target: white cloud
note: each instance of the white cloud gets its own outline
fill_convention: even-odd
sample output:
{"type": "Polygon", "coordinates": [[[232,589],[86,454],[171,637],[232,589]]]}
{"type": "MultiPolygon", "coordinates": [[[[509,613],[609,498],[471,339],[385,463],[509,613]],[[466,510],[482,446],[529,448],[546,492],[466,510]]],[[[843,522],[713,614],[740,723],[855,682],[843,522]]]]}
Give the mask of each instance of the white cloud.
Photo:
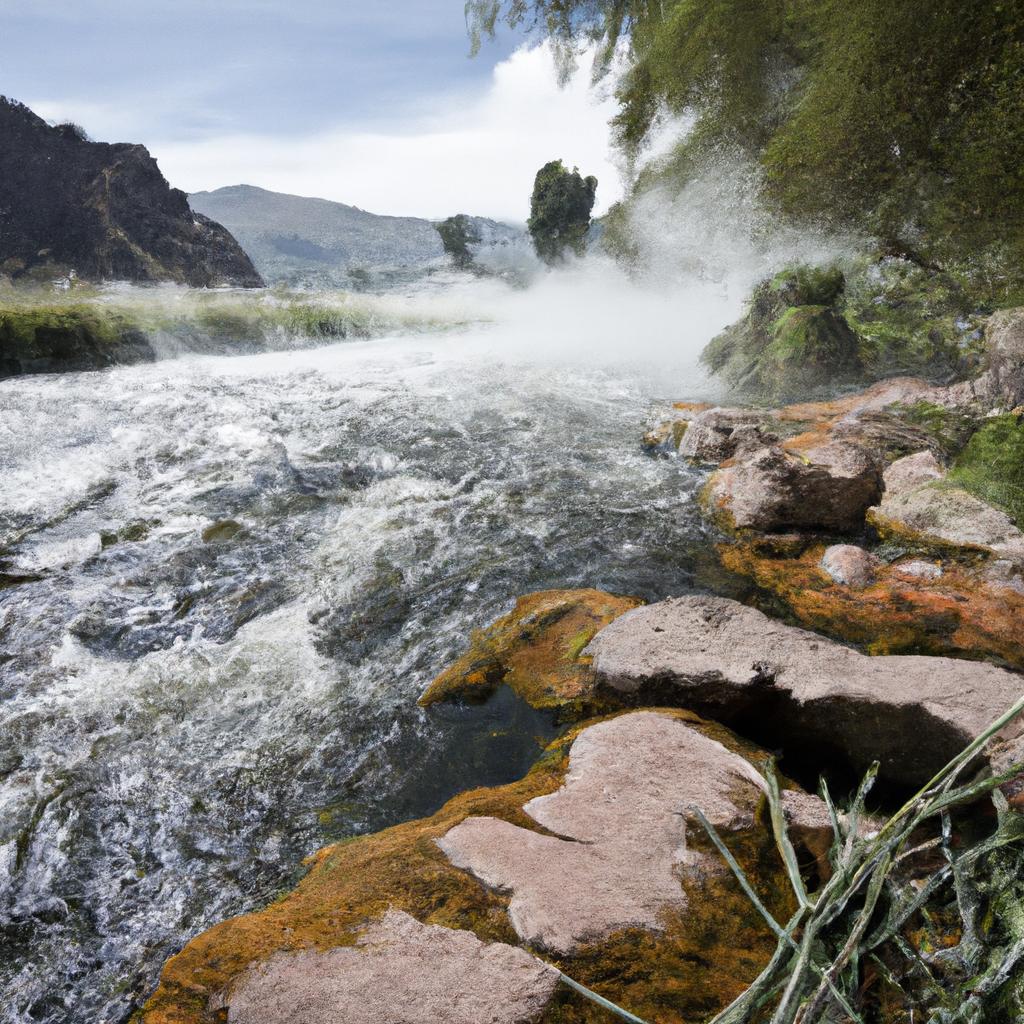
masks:
{"type": "Polygon", "coordinates": [[[438,217],[460,212],[524,221],[528,213],[528,200],[537,168],[554,157],[600,179],[596,212],[601,212],[621,196],[621,179],[610,148],[608,122],[616,108],[613,100],[590,91],[587,62],[565,87],[558,88],[553,60],[546,46],[520,50],[495,67],[489,87],[482,94],[439,99],[436,111],[424,113],[423,97],[415,98],[412,120],[387,131],[373,132],[343,127],[307,136],[226,135],[187,141],[149,143],[167,179],[190,192],[244,183],[284,192],[332,199],[381,213],[438,217]]]}

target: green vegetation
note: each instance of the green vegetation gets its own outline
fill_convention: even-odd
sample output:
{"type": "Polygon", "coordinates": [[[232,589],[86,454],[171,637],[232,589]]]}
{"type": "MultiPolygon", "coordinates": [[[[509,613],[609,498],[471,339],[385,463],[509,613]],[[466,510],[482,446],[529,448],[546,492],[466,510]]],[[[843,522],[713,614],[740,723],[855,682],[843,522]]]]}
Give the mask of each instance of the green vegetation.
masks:
{"type": "Polygon", "coordinates": [[[795,267],[756,287],[746,316],[712,340],[701,355],[702,362],[734,387],[766,399],[780,400],[801,395],[809,389],[858,379],[862,371],[857,338],[835,305],[844,293],[844,276],[838,268],[795,267]]]}
{"type": "Polygon", "coordinates": [[[955,462],[947,479],[1010,515],[1018,525],[1024,524],[1024,419],[1011,413],[989,419],[972,437],[955,462]]]}
{"type": "Polygon", "coordinates": [[[449,256],[457,267],[467,269],[473,265],[473,257],[469,246],[480,243],[481,238],[470,217],[465,214],[457,214],[435,225],[440,236],[445,253],[449,256]]]}
{"type": "Polygon", "coordinates": [[[616,83],[621,109],[614,125],[626,153],[636,153],[663,112],[695,114],[696,124],[662,172],[685,180],[706,156],[737,152],[761,167],[765,197],[796,220],[854,226],[881,239],[886,251],[923,263],[955,261],[988,249],[1000,271],[988,283],[997,295],[1020,289],[1020,258],[1024,248],[1024,14],[1020,0],[926,0],[898,5],[884,0],[620,0],[468,0],[467,13],[475,46],[502,21],[514,27],[536,23],[549,34],[567,70],[583,42],[599,42],[598,74],[608,70],[617,43],[627,51],[626,71],[616,83]]]}
{"type": "Polygon", "coordinates": [[[537,255],[548,264],[555,264],[564,259],[567,250],[583,255],[598,183],[594,176],[581,177],[577,168],[569,172],[559,159],[544,165],[537,173],[531,200],[531,212],[528,222],[528,227],[537,255]]]}
{"type": "Polygon", "coordinates": [[[67,292],[0,286],[0,376],[17,373],[91,368],[154,360],[163,342],[170,340],[172,349],[201,352],[230,352],[281,347],[304,341],[375,337],[386,332],[444,326],[403,307],[400,301],[365,296],[358,299],[347,293],[255,292],[176,289],[111,291],[80,287],[67,292]]]}
{"type": "Polygon", "coordinates": [[[983,324],[987,310],[957,277],[940,270],[923,268],[905,258],[862,258],[844,260],[842,267],[790,267],[755,288],[746,315],[710,342],[701,357],[705,364],[734,387],[770,398],[787,398],[824,385],[868,382],[898,375],[921,376],[941,384],[975,375],[981,367],[984,350],[983,324]]]}
{"type": "Polygon", "coordinates": [[[963,779],[980,749],[1024,710],[1024,699],[1007,711],[875,832],[858,828],[879,765],[868,773],[847,813],[840,815],[823,782],[821,791],[830,813],[834,837],[829,854],[831,874],[815,893],[807,889],[788,835],[778,786],[771,763],[766,771],[767,795],[776,842],[799,909],[785,925],[772,916],[713,827],[701,816],[709,835],[778,939],[776,954],[752,986],[710,1023],[737,1024],[759,1018],[764,1007],[773,1006],[772,1024],[824,1024],[828,1021],[927,1020],[935,1024],[974,1024],[1019,1019],[1024,1009],[1024,916],[1023,912],[1024,820],[996,787],[1014,777],[1023,766],[1016,764],[1002,776],[963,779]],[[999,820],[993,833],[967,839],[971,823],[961,818],[955,830],[953,815],[981,798],[991,792],[999,820]]]}

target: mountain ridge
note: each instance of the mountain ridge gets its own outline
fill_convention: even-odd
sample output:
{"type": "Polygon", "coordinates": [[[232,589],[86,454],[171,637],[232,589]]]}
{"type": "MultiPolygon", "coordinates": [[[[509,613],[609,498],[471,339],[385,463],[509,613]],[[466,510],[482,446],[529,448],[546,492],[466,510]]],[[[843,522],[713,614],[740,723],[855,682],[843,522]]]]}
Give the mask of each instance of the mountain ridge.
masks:
{"type": "Polygon", "coordinates": [[[149,151],[141,144],[93,142],[73,124],[51,126],[22,103],[0,96],[0,273],[15,279],[74,274],[89,280],[123,280],[146,283],[170,281],[196,287],[225,286],[260,287],[263,283],[251,261],[231,234],[219,222],[191,211],[185,193],[169,185],[149,151]]]}

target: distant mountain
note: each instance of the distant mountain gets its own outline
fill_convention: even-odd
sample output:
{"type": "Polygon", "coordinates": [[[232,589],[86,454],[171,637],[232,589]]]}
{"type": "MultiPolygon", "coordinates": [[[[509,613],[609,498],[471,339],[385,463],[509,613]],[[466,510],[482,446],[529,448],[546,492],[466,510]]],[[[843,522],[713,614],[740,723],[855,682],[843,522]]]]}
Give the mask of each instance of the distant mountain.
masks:
{"type": "Polygon", "coordinates": [[[73,271],[87,280],[171,281],[194,286],[234,285],[257,288],[263,284],[251,261],[227,230],[208,218],[193,213],[184,193],[169,186],[145,146],[91,142],[74,124],[52,126],[22,104],[0,96],[0,273],[14,278],[66,275],[73,271]]]}
{"type": "MultiPolygon", "coordinates": [[[[440,235],[433,222],[420,218],[376,215],[338,202],[278,193],[247,185],[236,185],[190,195],[192,209],[225,225],[233,233],[266,280],[276,283],[349,286],[390,273],[417,272],[443,264],[445,257],[440,235]]],[[[471,218],[481,240],[481,250],[517,244],[524,234],[521,229],[483,218],[471,218]]]]}

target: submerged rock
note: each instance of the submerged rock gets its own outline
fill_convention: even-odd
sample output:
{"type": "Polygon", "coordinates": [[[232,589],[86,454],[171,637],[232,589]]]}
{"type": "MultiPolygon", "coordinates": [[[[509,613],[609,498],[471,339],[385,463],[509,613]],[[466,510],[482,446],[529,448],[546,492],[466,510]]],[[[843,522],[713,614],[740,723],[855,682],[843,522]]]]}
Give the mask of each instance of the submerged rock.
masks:
{"type": "Polygon", "coordinates": [[[440,1020],[448,1024],[526,1024],[540,1019],[556,988],[559,973],[523,950],[501,943],[483,943],[470,932],[422,924],[404,912],[390,910],[362,933],[354,946],[276,954],[270,960],[246,970],[223,999],[230,1024],[434,1024],[440,1020]]]}
{"type": "Polygon", "coordinates": [[[588,659],[580,656],[592,637],[611,620],[642,603],[638,598],[620,597],[593,589],[544,591],[520,597],[512,611],[472,636],[470,649],[433,681],[419,700],[424,707],[448,699],[482,700],[501,684],[508,685],[533,707],[572,707],[579,711],[594,699],[595,682],[588,659]]]}
{"type": "MultiPolygon", "coordinates": [[[[728,724],[751,723],[759,736],[772,735],[773,741],[832,750],[860,773],[877,759],[884,778],[903,785],[921,785],[1018,699],[1024,686],[1023,677],[994,666],[945,658],[910,656],[868,656],[809,632],[774,622],[760,612],[726,599],[686,596],[631,611],[604,629],[587,648],[603,684],[630,693],[655,682],[674,685],[686,705],[728,724]]],[[[1022,724],[1011,727],[1015,736],[1022,724]]]]}

